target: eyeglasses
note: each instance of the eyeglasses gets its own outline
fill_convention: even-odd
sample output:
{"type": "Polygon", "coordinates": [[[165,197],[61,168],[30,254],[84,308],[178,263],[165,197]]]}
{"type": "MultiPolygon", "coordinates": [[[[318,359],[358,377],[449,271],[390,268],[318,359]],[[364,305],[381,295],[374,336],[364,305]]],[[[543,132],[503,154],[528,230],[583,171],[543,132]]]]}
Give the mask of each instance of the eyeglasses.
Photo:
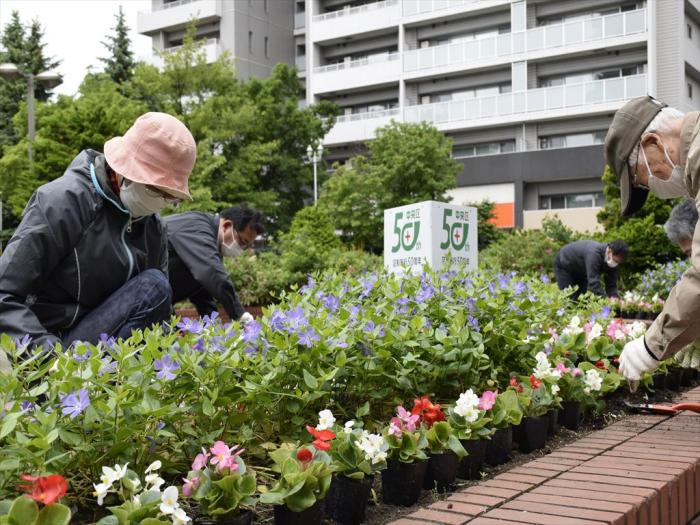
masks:
{"type": "Polygon", "coordinates": [[[238,238],[239,245],[240,245],[242,249],[247,250],[253,247],[253,246],[255,242],[255,236],[253,239],[246,241],[243,237],[240,232],[234,230],[235,233],[238,238]]]}
{"type": "Polygon", "coordinates": [[[180,204],[181,199],[175,197],[163,191],[156,187],[150,185],[146,185],[145,188],[147,193],[148,193],[153,197],[160,197],[164,199],[167,203],[175,205],[180,204]]]}

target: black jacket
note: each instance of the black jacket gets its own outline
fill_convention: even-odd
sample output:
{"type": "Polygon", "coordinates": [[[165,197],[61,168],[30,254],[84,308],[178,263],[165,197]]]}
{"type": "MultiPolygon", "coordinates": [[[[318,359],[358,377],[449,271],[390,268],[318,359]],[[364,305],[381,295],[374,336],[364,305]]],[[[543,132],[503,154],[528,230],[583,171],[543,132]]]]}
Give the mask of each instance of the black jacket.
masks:
{"type": "Polygon", "coordinates": [[[169,277],[173,295],[173,303],[188,299],[194,304],[200,315],[207,315],[217,309],[217,300],[233,320],[239,319],[245,311],[240,302],[228,273],[223,263],[218,244],[219,216],[200,212],[187,212],[169,216],[164,219],[167,231],[169,259],[169,277]]]}
{"type": "Polygon", "coordinates": [[[581,240],[569,244],[560,249],[555,257],[554,264],[569,273],[574,279],[587,284],[587,290],[599,295],[618,296],[616,285],[617,281],[617,269],[609,267],[605,260],[605,255],[607,244],[597,242],[590,240],[581,240]],[[606,288],[604,292],[601,284],[601,275],[605,275],[606,288]]]}
{"type": "Polygon", "coordinates": [[[33,195],[27,205],[21,222],[0,258],[0,333],[6,333],[13,337],[31,336],[35,345],[58,342],[60,333],[75,325],[84,315],[98,306],[131,278],[146,269],[155,268],[167,273],[167,253],[163,225],[156,214],[133,221],[111,188],[105,168],[104,156],[92,150],[85,150],[75,158],[62,176],[40,187],[33,195]],[[90,164],[94,165],[94,178],[91,173],[90,164]]]}

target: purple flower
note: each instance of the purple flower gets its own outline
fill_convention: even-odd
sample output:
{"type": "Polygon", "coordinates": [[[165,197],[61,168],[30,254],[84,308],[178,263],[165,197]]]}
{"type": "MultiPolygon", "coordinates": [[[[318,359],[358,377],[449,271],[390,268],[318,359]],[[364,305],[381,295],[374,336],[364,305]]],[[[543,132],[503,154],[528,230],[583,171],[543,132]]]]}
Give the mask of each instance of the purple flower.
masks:
{"type": "Polygon", "coordinates": [[[476,299],[470,297],[465,300],[465,306],[466,304],[468,310],[473,312],[476,308],[476,303],[477,303],[476,299]]]}
{"type": "Polygon", "coordinates": [[[551,281],[549,277],[546,273],[542,273],[540,276],[540,281],[545,284],[549,284],[551,281]]]}
{"type": "Polygon", "coordinates": [[[203,337],[200,337],[197,341],[193,346],[193,349],[202,352],[205,350],[205,341],[203,337]]]}
{"type": "Polygon", "coordinates": [[[209,315],[205,315],[202,320],[204,325],[204,328],[207,328],[219,321],[220,321],[219,315],[218,311],[214,311],[209,315]]]}
{"type": "Polygon", "coordinates": [[[466,317],[469,324],[475,331],[479,332],[480,330],[478,319],[470,315],[466,317]]]}
{"type": "Polygon", "coordinates": [[[88,348],[83,355],[76,353],[78,352],[73,352],[72,358],[78,363],[81,363],[86,361],[90,358],[91,354],[91,352],[88,348]]]}
{"type": "Polygon", "coordinates": [[[323,304],[330,312],[335,313],[340,307],[340,298],[332,294],[329,294],[323,298],[323,304]]]}
{"type": "Polygon", "coordinates": [[[508,288],[510,281],[510,277],[502,274],[498,276],[498,280],[500,288],[503,289],[508,288]]]}
{"type": "Polygon", "coordinates": [[[566,313],[564,308],[561,308],[557,310],[557,316],[559,317],[563,317],[565,314],[566,313]]]}
{"type": "Polygon", "coordinates": [[[339,339],[333,339],[329,342],[329,346],[333,348],[347,348],[349,345],[345,342],[339,339]]]}
{"type": "Polygon", "coordinates": [[[309,274],[307,284],[303,286],[300,290],[300,294],[304,295],[311,291],[315,288],[316,284],[314,278],[310,275],[309,274]]]}
{"type": "Polygon", "coordinates": [[[174,372],[180,368],[180,365],[168,355],[166,355],[162,358],[154,361],[154,367],[157,372],[158,370],[157,379],[173,380],[176,376],[173,372],[174,372]]]}
{"type": "Polygon", "coordinates": [[[25,334],[21,339],[19,339],[15,338],[14,341],[16,350],[21,351],[25,350],[29,345],[31,343],[32,339],[30,336],[25,334]]]}
{"type": "Polygon", "coordinates": [[[408,307],[409,299],[404,297],[403,297],[395,301],[395,313],[398,314],[406,314],[408,311],[408,307]]]}
{"type": "Polygon", "coordinates": [[[112,349],[116,343],[114,337],[110,337],[107,333],[101,333],[99,337],[99,343],[100,343],[105,347],[112,349]]]}
{"type": "Polygon", "coordinates": [[[375,325],[375,323],[371,320],[366,323],[364,330],[365,333],[372,333],[376,332],[377,337],[384,337],[385,334],[384,329],[384,325],[382,324],[375,325]]]}
{"type": "Polygon", "coordinates": [[[494,283],[492,282],[488,284],[489,291],[492,296],[496,294],[496,288],[494,283]]]}
{"type": "Polygon", "coordinates": [[[423,286],[420,291],[416,295],[416,303],[422,303],[432,298],[435,294],[435,290],[432,286],[428,285],[429,286],[423,286]]]}
{"type": "Polygon", "coordinates": [[[611,313],[611,308],[608,306],[604,306],[599,316],[604,319],[610,318],[609,317],[611,313]]]}
{"type": "Polygon", "coordinates": [[[361,315],[363,311],[362,307],[358,305],[351,305],[350,310],[350,314],[352,318],[356,318],[361,315]]]}
{"type": "Polygon", "coordinates": [[[112,373],[116,371],[117,367],[117,362],[112,360],[112,358],[108,356],[101,358],[102,365],[99,370],[98,375],[100,377],[107,373],[112,373]]]}
{"type": "Polygon", "coordinates": [[[284,330],[284,323],[288,320],[284,313],[280,310],[276,310],[272,312],[272,313],[269,319],[269,323],[272,330],[276,332],[284,330]]]}
{"type": "Polygon", "coordinates": [[[20,405],[21,412],[24,413],[29,412],[34,410],[37,406],[36,404],[30,401],[23,401],[20,405]]]}
{"type": "Polygon", "coordinates": [[[373,276],[367,277],[369,278],[361,277],[360,282],[363,291],[360,295],[360,299],[364,299],[368,297],[374,288],[375,282],[373,276]]]}
{"type": "Polygon", "coordinates": [[[69,394],[60,396],[62,409],[62,414],[70,416],[71,419],[73,419],[83,412],[90,404],[89,396],[87,390],[81,388],[77,393],[73,391],[69,394]]]}
{"type": "Polygon", "coordinates": [[[308,330],[299,332],[298,336],[299,338],[299,344],[305,346],[309,348],[313,347],[314,343],[319,341],[320,339],[319,335],[315,331],[311,326],[308,330]]]}
{"type": "Polygon", "coordinates": [[[246,343],[256,343],[261,332],[262,328],[261,324],[257,321],[254,320],[246,324],[244,328],[243,339],[246,343]]]}
{"type": "Polygon", "coordinates": [[[513,288],[515,295],[519,295],[525,292],[527,289],[525,282],[521,281],[519,281],[514,284],[513,288]]]}
{"type": "Polygon", "coordinates": [[[308,326],[308,318],[305,314],[304,310],[301,306],[297,306],[297,307],[287,312],[286,311],[287,329],[288,333],[297,333],[308,326]]]}
{"type": "Polygon", "coordinates": [[[185,317],[176,325],[177,328],[186,333],[190,333],[198,335],[202,335],[201,334],[204,328],[201,322],[197,319],[192,319],[185,317]]]}

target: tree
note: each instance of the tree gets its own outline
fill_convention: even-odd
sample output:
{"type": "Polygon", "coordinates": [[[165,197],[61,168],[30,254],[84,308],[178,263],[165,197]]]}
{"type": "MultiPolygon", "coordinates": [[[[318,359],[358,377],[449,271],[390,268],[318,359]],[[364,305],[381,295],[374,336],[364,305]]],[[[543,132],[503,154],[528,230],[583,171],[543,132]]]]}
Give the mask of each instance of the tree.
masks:
{"type": "Polygon", "coordinates": [[[455,186],[459,164],[451,158],[451,141],[429,123],[411,124],[393,122],[376,131],[376,139],[367,143],[370,157],[358,156],[351,158],[348,166],[339,167],[324,185],[320,201],[327,210],[335,227],[340,230],[345,241],[356,246],[377,252],[381,251],[383,243],[383,210],[389,208],[427,200],[447,201],[446,191],[455,186]]]}
{"type": "Polygon", "coordinates": [[[495,217],[495,204],[491,201],[486,200],[476,203],[469,203],[465,205],[476,207],[477,211],[478,227],[478,248],[480,252],[494,242],[496,242],[505,236],[505,232],[494,224],[493,220],[495,217]]]}
{"type": "Polygon", "coordinates": [[[120,4],[118,14],[114,16],[117,20],[116,26],[112,28],[115,34],[107,36],[108,42],[101,42],[109,52],[110,56],[106,58],[99,58],[105,65],[104,72],[110,76],[113,81],[120,84],[129,80],[132,78],[135,64],[133,57],[133,53],[130,48],[131,42],[128,36],[129,27],[126,24],[122,7],[120,4]]]}

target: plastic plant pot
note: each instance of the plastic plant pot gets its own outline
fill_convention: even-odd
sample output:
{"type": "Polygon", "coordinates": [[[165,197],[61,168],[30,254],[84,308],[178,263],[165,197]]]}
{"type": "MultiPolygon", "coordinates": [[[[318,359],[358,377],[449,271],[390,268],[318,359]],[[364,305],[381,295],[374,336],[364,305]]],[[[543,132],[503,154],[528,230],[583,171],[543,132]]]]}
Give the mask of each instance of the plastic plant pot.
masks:
{"type": "Polygon", "coordinates": [[[562,408],[559,413],[560,414],[559,421],[565,428],[572,430],[578,430],[583,419],[583,413],[581,403],[578,401],[564,401],[562,404],[562,408]]]}
{"type": "Polygon", "coordinates": [[[365,519],[365,515],[368,501],[372,487],[372,479],[367,477],[362,480],[356,480],[340,475],[334,477],[327,495],[325,499],[326,503],[326,512],[328,516],[341,523],[346,524],[361,524],[365,519]]]}
{"type": "Polygon", "coordinates": [[[520,451],[524,453],[529,453],[539,449],[544,448],[546,441],[550,419],[549,414],[535,417],[524,417],[521,424],[521,434],[518,442],[520,451]]]}
{"type": "Polygon", "coordinates": [[[494,466],[503,464],[509,461],[513,443],[512,425],[505,428],[497,429],[490,440],[487,445],[485,459],[488,464],[494,466]]]}
{"type": "Polygon", "coordinates": [[[391,460],[388,464],[387,468],[382,473],[382,497],[385,502],[390,504],[406,506],[410,506],[416,503],[419,499],[425,475],[428,465],[428,460],[415,461],[412,463],[405,463],[395,460],[391,460]]]}
{"type": "Polygon", "coordinates": [[[285,505],[274,505],[274,523],[277,525],[321,525],[324,515],[324,507],[325,505],[323,501],[317,501],[313,506],[301,512],[293,512],[285,505]]]}
{"type": "Polygon", "coordinates": [[[254,518],[254,514],[253,510],[243,509],[234,515],[230,516],[223,516],[216,518],[205,516],[199,517],[194,521],[195,525],[252,525],[254,518]]]}
{"type": "Polygon", "coordinates": [[[559,409],[554,408],[547,415],[549,419],[548,429],[547,433],[548,437],[552,437],[556,435],[559,431],[559,426],[558,422],[559,416],[559,409]]]}
{"type": "Polygon", "coordinates": [[[461,479],[479,479],[481,469],[485,460],[485,456],[488,440],[477,439],[475,440],[460,440],[468,455],[460,460],[457,472],[457,477],[461,479]]]}
{"type": "Polygon", "coordinates": [[[451,490],[454,485],[459,464],[459,457],[450,450],[440,454],[430,454],[428,465],[424,479],[423,488],[429,490],[436,489],[440,494],[451,490]]]}

